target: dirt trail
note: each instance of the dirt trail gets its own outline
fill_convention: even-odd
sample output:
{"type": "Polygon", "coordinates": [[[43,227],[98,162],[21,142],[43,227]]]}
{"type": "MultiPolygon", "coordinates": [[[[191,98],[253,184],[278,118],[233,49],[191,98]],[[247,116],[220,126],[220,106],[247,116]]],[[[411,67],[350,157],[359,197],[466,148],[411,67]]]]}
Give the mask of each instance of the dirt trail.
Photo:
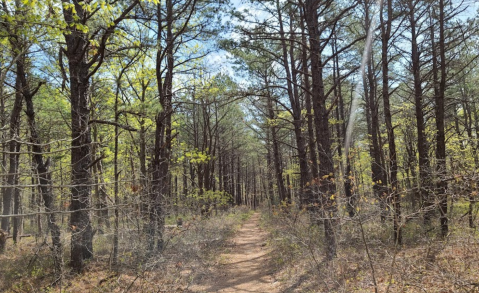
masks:
{"type": "Polygon", "coordinates": [[[233,243],[230,250],[218,257],[219,263],[210,276],[206,276],[204,279],[200,280],[200,284],[196,285],[191,288],[192,292],[278,292],[277,288],[275,288],[274,279],[272,275],[272,268],[270,264],[270,250],[265,246],[268,234],[259,228],[259,223],[260,213],[254,213],[251,218],[246,221],[242,227],[231,240],[233,243]]]}

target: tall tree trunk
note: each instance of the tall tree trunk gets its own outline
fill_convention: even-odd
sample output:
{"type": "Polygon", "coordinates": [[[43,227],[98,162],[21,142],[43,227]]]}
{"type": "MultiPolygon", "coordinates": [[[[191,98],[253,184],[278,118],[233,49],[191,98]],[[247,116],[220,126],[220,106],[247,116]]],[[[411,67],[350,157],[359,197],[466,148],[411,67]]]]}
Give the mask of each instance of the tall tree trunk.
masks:
{"type": "Polygon", "coordinates": [[[237,169],[236,176],[237,174],[236,183],[236,192],[237,202],[236,200],[237,205],[241,205],[243,204],[242,195],[243,195],[242,190],[241,171],[241,164],[240,157],[238,154],[237,161],[237,169]]]}
{"type": "MultiPolygon", "coordinates": [[[[333,39],[334,48],[333,54],[335,55],[334,60],[333,58],[334,63],[333,68],[337,69],[336,70],[335,86],[337,86],[337,96],[338,102],[337,111],[337,120],[342,121],[338,126],[337,133],[338,131],[338,153],[340,157],[340,161],[343,162],[341,151],[341,145],[345,145],[346,141],[346,125],[344,103],[341,81],[340,73],[339,60],[338,48],[337,43],[337,38],[333,39]]],[[[349,153],[345,160],[346,166],[342,169],[344,183],[345,197],[347,202],[346,207],[348,213],[351,218],[356,214],[356,203],[357,199],[352,190],[352,183],[351,163],[350,156],[349,153]]]]}
{"type": "Polygon", "coordinates": [[[257,175],[256,171],[255,164],[253,164],[252,178],[253,190],[253,194],[252,201],[253,201],[252,205],[254,210],[256,210],[257,204],[257,183],[256,181],[258,176],[257,175]]]}
{"type": "MultiPolygon", "coordinates": [[[[287,191],[285,186],[283,177],[282,158],[279,147],[279,142],[277,137],[277,133],[278,129],[275,122],[271,122],[274,124],[270,126],[272,152],[272,156],[274,167],[274,173],[276,177],[276,182],[280,201],[284,201],[286,199],[286,195],[287,191]]],[[[275,121],[276,117],[273,102],[269,88],[269,84],[266,72],[264,76],[265,84],[267,91],[267,109],[268,117],[270,121],[275,121]]]]}
{"type": "MultiPolygon", "coordinates": [[[[2,174],[0,182],[3,186],[0,190],[0,194],[2,195],[2,199],[0,202],[0,209],[3,213],[3,197],[5,193],[6,189],[5,187],[6,183],[6,178],[5,174],[7,174],[7,149],[8,145],[7,141],[9,136],[2,132],[0,137],[1,141],[1,147],[2,153],[0,170],[2,174]]],[[[8,120],[7,119],[7,115],[5,107],[5,101],[6,97],[4,94],[4,80],[6,76],[5,71],[0,68],[0,127],[5,128],[7,127],[8,120]]],[[[2,55],[0,58],[4,59],[2,55]]]]}
{"type": "MultiPolygon", "coordinates": [[[[368,133],[370,137],[370,145],[371,167],[374,196],[379,200],[380,214],[381,222],[385,222],[388,213],[387,210],[388,209],[386,200],[387,193],[385,187],[387,183],[387,180],[384,166],[381,159],[382,155],[382,151],[379,134],[379,109],[376,96],[377,90],[376,78],[375,78],[373,70],[373,53],[371,52],[368,59],[366,68],[367,74],[362,76],[364,76],[363,83],[366,101],[368,118],[368,133]]],[[[372,19],[369,14],[371,6],[367,4],[365,6],[366,31],[369,31],[369,27],[372,19]]]]}
{"type": "Polygon", "coordinates": [[[271,173],[272,167],[272,160],[271,147],[270,132],[266,130],[266,142],[267,146],[266,163],[266,182],[265,186],[266,190],[266,194],[268,201],[269,207],[273,206],[274,202],[274,195],[273,180],[272,171],[271,173]]]}
{"type": "Polygon", "coordinates": [[[114,134],[114,161],[113,159],[114,167],[114,199],[115,203],[114,216],[115,216],[114,221],[113,245],[112,266],[115,270],[118,270],[119,263],[118,263],[119,229],[119,207],[118,209],[119,201],[119,177],[120,173],[118,169],[119,138],[119,129],[118,125],[119,119],[119,98],[121,82],[121,78],[126,68],[125,66],[121,71],[119,75],[116,80],[116,87],[114,109],[114,119],[115,123],[114,134]]]}
{"type": "Polygon", "coordinates": [[[381,60],[382,58],[382,94],[384,111],[384,115],[388,138],[389,151],[390,187],[390,192],[392,200],[392,205],[394,214],[393,219],[393,235],[395,243],[402,244],[401,217],[401,198],[398,185],[397,177],[398,169],[395,138],[391,112],[389,88],[389,56],[388,52],[391,36],[391,32],[393,13],[392,0],[387,0],[386,5],[386,12],[387,18],[385,21],[383,11],[380,12],[381,31],[382,43],[381,60]]]}
{"type": "MultiPolygon", "coordinates": [[[[140,199],[140,212],[143,218],[148,214],[148,205],[149,199],[148,199],[150,187],[148,183],[148,178],[146,160],[147,157],[146,152],[146,130],[145,121],[142,117],[140,121],[139,146],[139,150],[140,172],[140,184],[141,188],[140,199]]],[[[144,97],[145,94],[143,90],[142,96],[144,97]]]]}
{"type": "MultiPolygon", "coordinates": [[[[448,206],[446,188],[447,190],[447,182],[445,178],[446,172],[446,155],[445,132],[445,102],[446,80],[446,53],[445,30],[445,14],[444,10],[445,6],[444,0],[439,0],[439,45],[440,59],[439,68],[440,76],[438,92],[435,96],[436,105],[435,109],[437,134],[436,135],[436,170],[438,178],[436,189],[436,193],[439,199],[440,222],[441,230],[441,236],[445,238],[448,234],[448,221],[447,212],[448,206]]],[[[437,68],[433,68],[435,80],[437,80],[437,68]]],[[[438,62],[434,53],[433,58],[433,63],[438,62]]],[[[432,52],[437,52],[435,47],[433,44],[432,52]]]]}
{"type": "Polygon", "coordinates": [[[165,217],[164,210],[167,198],[170,192],[169,171],[170,164],[171,136],[171,116],[173,111],[172,106],[172,87],[174,64],[173,13],[173,4],[172,0],[165,1],[166,11],[166,19],[163,19],[161,3],[157,4],[157,15],[158,28],[157,43],[158,47],[156,65],[156,73],[159,96],[159,101],[162,108],[161,112],[157,114],[156,118],[155,141],[154,154],[152,160],[152,189],[150,201],[150,232],[149,247],[150,253],[155,247],[155,240],[157,250],[162,252],[164,244],[163,234],[165,217]],[[166,43],[164,48],[162,44],[161,31],[166,29],[166,43]],[[166,61],[166,68],[163,68],[163,61],[166,61]],[[166,71],[166,75],[161,74],[166,71]],[[166,60],[163,59],[166,55],[166,60]]]}
{"type": "Polygon", "coordinates": [[[26,82],[26,77],[23,72],[22,84],[24,84],[23,89],[26,105],[26,113],[28,120],[32,145],[33,157],[36,166],[36,170],[39,177],[39,189],[41,193],[45,207],[45,212],[50,212],[47,217],[47,224],[51,234],[53,249],[52,249],[54,265],[55,283],[59,281],[62,276],[63,260],[63,247],[61,241],[61,230],[57,223],[56,214],[52,212],[55,210],[54,201],[54,196],[52,186],[51,172],[48,170],[49,164],[49,160],[45,161],[43,156],[43,152],[41,146],[41,142],[37,130],[33,101],[34,92],[31,92],[26,82]]]}
{"type": "MultiPolygon", "coordinates": [[[[3,200],[3,215],[11,215],[12,199],[18,184],[18,166],[20,145],[17,141],[20,131],[20,115],[23,103],[23,97],[21,91],[17,90],[15,94],[15,98],[12,110],[10,115],[9,136],[8,149],[9,153],[8,156],[9,166],[6,183],[6,188],[4,189],[3,200]]],[[[10,228],[10,218],[5,217],[1,221],[1,229],[8,232],[10,228]]],[[[21,86],[20,80],[17,76],[16,82],[16,86],[19,90],[21,86]]],[[[19,63],[22,63],[17,61],[17,68],[19,63]]]]}
{"type": "Polygon", "coordinates": [[[235,176],[234,176],[236,172],[235,167],[235,157],[233,153],[234,148],[233,145],[233,141],[232,143],[232,151],[230,159],[229,179],[228,181],[229,183],[229,188],[231,192],[231,195],[233,200],[233,204],[238,205],[237,199],[237,195],[235,181],[235,176]]]}
{"type": "MultiPolygon", "coordinates": [[[[75,271],[79,272],[83,270],[85,260],[93,257],[93,234],[90,217],[91,199],[91,175],[90,171],[91,157],[91,136],[89,122],[90,118],[89,65],[86,55],[89,44],[88,38],[83,32],[73,29],[64,34],[66,42],[66,55],[68,59],[70,78],[71,130],[72,143],[71,156],[71,202],[70,207],[72,211],[70,219],[70,227],[72,232],[71,245],[71,264],[75,271]]],[[[76,15],[73,14],[72,8],[67,8],[64,4],[63,9],[64,18],[68,24],[75,23],[74,17],[78,16],[82,19],[86,13],[83,9],[81,4],[75,4],[76,15]]]]}
{"type": "MultiPolygon", "coordinates": [[[[302,65],[304,90],[306,111],[307,118],[308,134],[308,144],[310,160],[311,172],[311,178],[315,180],[318,176],[318,170],[317,151],[315,141],[313,118],[311,96],[311,89],[310,76],[308,62],[308,49],[306,37],[306,31],[305,26],[303,21],[300,21],[302,36],[301,40],[302,42],[302,65]]],[[[300,13],[302,18],[304,18],[302,9],[300,9],[300,13]]]]}
{"type": "MultiPolygon", "coordinates": [[[[306,146],[302,131],[302,120],[301,105],[299,97],[296,64],[294,57],[294,48],[295,40],[293,39],[294,33],[292,23],[290,23],[290,28],[289,47],[286,41],[287,40],[284,28],[282,14],[283,9],[280,5],[280,1],[276,0],[276,5],[279,23],[279,32],[281,40],[283,65],[285,69],[286,75],[287,91],[290,103],[293,120],[294,131],[298,155],[300,174],[300,183],[302,191],[302,202],[306,199],[311,197],[311,190],[310,186],[311,178],[308,166],[308,159],[306,146]]],[[[292,14],[289,20],[292,22],[292,14]]]]}
{"type": "MultiPolygon", "coordinates": [[[[27,79],[26,64],[27,53],[22,50],[26,45],[16,36],[11,39],[12,48],[20,51],[22,55],[17,59],[16,66],[16,91],[14,109],[16,111],[20,111],[22,106],[22,99],[25,99],[26,108],[25,112],[28,118],[33,161],[38,177],[39,187],[45,207],[45,211],[49,213],[47,217],[48,227],[50,231],[53,246],[52,250],[53,254],[55,283],[59,281],[62,276],[63,256],[61,238],[61,232],[56,220],[56,216],[54,212],[54,196],[52,186],[51,174],[48,169],[49,164],[49,160],[45,161],[43,155],[43,151],[36,124],[33,98],[42,84],[40,84],[34,89],[32,89],[27,79]]],[[[16,176],[15,180],[18,185],[18,163],[20,144],[16,143],[15,147],[17,153],[10,153],[15,156],[13,163],[10,161],[10,172],[12,172],[12,167],[16,166],[17,170],[15,172],[16,176]]],[[[21,228],[21,223],[16,217],[13,236],[15,243],[18,239],[18,233],[21,228]]],[[[19,213],[20,203],[19,189],[16,187],[15,196],[15,213],[19,213]]],[[[18,137],[19,115],[10,117],[15,120],[13,124],[18,125],[11,129],[18,137]]]]}
{"type": "Polygon", "coordinates": [[[415,106],[418,148],[419,158],[419,194],[423,203],[424,211],[424,220],[425,224],[429,224],[433,209],[433,203],[430,197],[430,189],[431,185],[429,177],[431,176],[430,171],[428,150],[430,150],[426,139],[425,126],[425,122],[423,110],[423,91],[422,87],[420,55],[418,48],[417,23],[413,1],[412,0],[408,2],[409,10],[409,17],[411,33],[411,57],[413,78],[415,106]]]}
{"type": "Polygon", "coordinates": [[[90,110],[89,109],[89,99],[90,101],[88,71],[82,52],[75,48],[87,46],[87,44],[77,45],[77,43],[85,43],[86,41],[81,38],[70,38],[68,34],[67,43],[67,55],[69,60],[71,99],[71,119],[72,139],[71,162],[72,167],[71,182],[71,210],[74,212],[71,214],[70,225],[72,231],[71,250],[71,259],[72,265],[76,271],[81,271],[84,266],[83,261],[93,256],[93,234],[90,217],[91,199],[91,175],[90,171],[91,157],[91,139],[89,121],[90,110]]]}
{"type": "MultiPolygon", "coordinates": [[[[14,176],[13,185],[8,187],[13,194],[13,214],[17,215],[20,211],[21,199],[19,184],[19,160],[20,156],[19,154],[21,146],[22,145],[18,142],[15,143],[16,148],[15,150],[16,154],[13,154],[14,160],[13,162],[11,159],[10,164],[14,164],[12,169],[12,165],[10,165],[10,172],[14,172],[14,176]]],[[[24,55],[17,59],[19,60],[16,62],[17,68],[17,73],[15,85],[16,85],[15,95],[15,99],[22,99],[23,97],[22,89],[23,85],[19,72],[22,72],[25,62],[25,57],[24,55]]],[[[16,244],[18,241],[19,232],[22,218],[16,216],[13,220],[13,242],[16,244]]],[[[18,121],[17,131],[15,139],[19,139],[20,118],[18,121]]],[[[18,42],[13,42],[13,44],[22,45],[18,42]]],[[[15,48],[21,50],[24,46],[19,47],[15,48]]],[[[11,182],[6,182],[9,184],[11,182]]]]}
{"type": "Polygon", "coordinates": [[[337,247],[335,233],[335,226],[337,209],[336,202],[334,197],[336,190],[334,182],[334,173],[333,156],[331,150],[331,138],[329,126],[329,119],[328,110],[326,107],[326,98],[324,90],[323,75],[323,65],[321,57],[322,49],[320,42],[319,25],[316,1],[312,0],[307,0],[305,3],[305,18],[307,23],[310,46],[311,69],[312,79],[312,99],[314,112],[319,164],[319,168],[318,172],[319,178],[318,183],[319,199],[312,198],[309,202],[311,204],[319,203],[322,209],[322,215],[325,234],[326,248],[326,258],[331,261],[336,255],[336,251],[337,247]]]}
{"type": "MultiPolygon", "coordinates": [[[[23,217],[15,217],[13,220],[13,234],[12,232],[13,240],[14,244],[17,244],[20,239],[19,240],[19,236],[21,233],[22,229],[23,217]]],[[[22,209],[21,192],[20,188],[17,186],[14,191],[14,197],[13,206],[14,206],[13,210],[13,214],[16,215],[20,214],[22,209]]],[[[20,146],[17,150],[18,153],[20,150],[20,146]]],[[[17,179],[17,184],[18,186],[19,182],[17,179]]]]}
{"type": "Polygon", "coordinates": [[[90,117],[90,85],[90,78],[100,67],[104,59],[107,42],[119,24],[139,2],[139,0],[133,0],[116,19],[112,20],[106,29],[97,35],[90,35],[77,27],[76,24],[87,25],[95,12],[87,11],[83,2],[67,0],[62,0],[63,16],[67,25],[67,29],[64,34],[66,49],[60,48],[60,63],[63,64],[61,54],[65,53],[68,60],[68,67],[70,75],[71,130],[72,141],[71,146],[71,202],[70,207],[72,211],[70,219],[70,227],[72,232],[71,245],[71,264],[75,271],[79,272],[84,269],[84,260],[93,258],[93,233],[90,216],[91,200],[91,144],[90,117]],[[100,41],[96,52],[88,51],[91,47],[90,38],[96,38],[100,41]]]}

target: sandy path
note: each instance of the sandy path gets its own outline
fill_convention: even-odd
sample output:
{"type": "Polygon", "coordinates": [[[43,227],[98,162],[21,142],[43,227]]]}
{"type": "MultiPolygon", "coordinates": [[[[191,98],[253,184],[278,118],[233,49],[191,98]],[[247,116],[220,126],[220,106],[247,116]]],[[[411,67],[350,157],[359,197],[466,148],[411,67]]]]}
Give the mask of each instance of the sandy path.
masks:
{"type": "Polygon", "coordinates": [[[230,250],[218,257],[220,262],[213,271],[212,275],[200,280],[200,284],[196,285],[191,288],[192,292],[278,292],[273,283],[272,270],[270,263],[270,251],[265,245],[268,233],[260,229],[259,224],[260,214],[256,213],[248,220],[247,220],[232,240],[233,244],[230,250]]]}

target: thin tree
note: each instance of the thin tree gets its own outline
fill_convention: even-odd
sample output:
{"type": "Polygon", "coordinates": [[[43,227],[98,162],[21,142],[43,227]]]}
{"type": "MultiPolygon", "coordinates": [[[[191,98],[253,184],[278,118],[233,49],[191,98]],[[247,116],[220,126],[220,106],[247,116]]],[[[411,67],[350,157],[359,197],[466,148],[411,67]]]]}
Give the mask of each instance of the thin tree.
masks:
{"type": "Polygon", "coordinates": [[[386,5],[383,5],[379,14],[381,31],[381,54],[382,76],[382,95],[384,111],[384,118],[387,131],[389,154],[389,164],[390,176],[389,174],[390,189],[389,193],[391,194],[393,213],[393,235],[395,243],[402,244],[401,219],[401,197],[399,192],[398,179],[397,181],[398,168],[395,136],[392,121],[392,117],[390,99],[389,72],[390,56],[389,50],[390,48],[393,14],[392,0],[386,0],[386,5]],[[385,13],[381,10],[385,8],[385,13]]]}

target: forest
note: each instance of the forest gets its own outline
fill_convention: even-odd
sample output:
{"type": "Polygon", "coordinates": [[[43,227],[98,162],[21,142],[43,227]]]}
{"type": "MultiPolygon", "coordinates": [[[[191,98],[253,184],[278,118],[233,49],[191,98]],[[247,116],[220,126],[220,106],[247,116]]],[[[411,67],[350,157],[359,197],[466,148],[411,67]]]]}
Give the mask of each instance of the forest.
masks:
{"type": "Polygon", "coordinates": [[[470,0],[18,0],[0,0],[0,292],[432,292],[479,292],[479,203],[479,105],[479,10],[479,2],[470,0]]]}

